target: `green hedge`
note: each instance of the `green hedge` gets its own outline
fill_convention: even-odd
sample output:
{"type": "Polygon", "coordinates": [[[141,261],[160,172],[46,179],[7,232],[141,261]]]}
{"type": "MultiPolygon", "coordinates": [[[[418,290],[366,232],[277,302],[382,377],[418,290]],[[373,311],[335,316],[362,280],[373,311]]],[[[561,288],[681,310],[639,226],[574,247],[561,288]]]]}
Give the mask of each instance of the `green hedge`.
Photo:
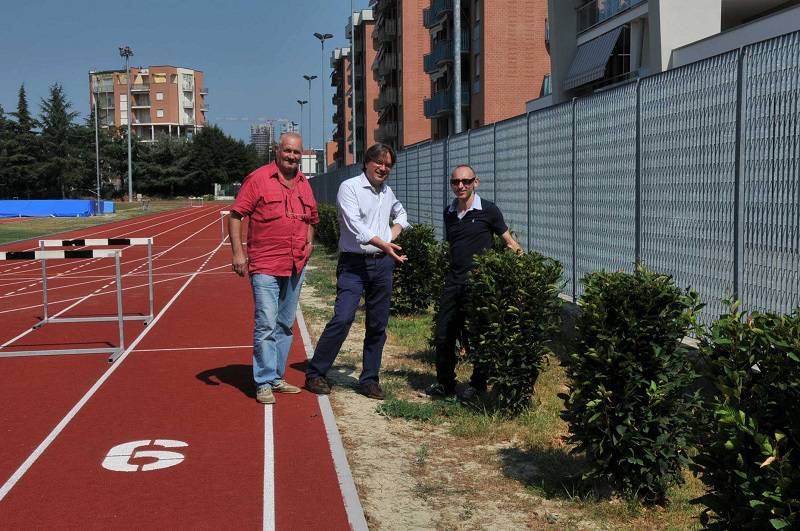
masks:
{"type": "Polygon", "coordinates": [[[578,325],[578,348],[565,364],[570,383],[562,416],[570,425],[569,442],[575,444],[574,453],[585,452],[590,469],[583,477],[611,487],[629,498],[637,498],[647,503],[663,503],[668,486],[682,481],[681,469],[686,463],[691,437],[691,422],[699,406],[699,395],[687,392],[696,378],[687,351],[680,341],[696,326],[696,313],[701,307],[697,293],[677,288],[670,277],[638,268],[634,273],[614,272],[594,272],[584,277],[585,292],[581,298],[582,312],[578,325]]]}
{"type": "Polygon", "coordinates": [[[493,250],[475,257],[474,266],[467,283],[466,324],[469,344],[468,359],[486,375],[500,410],[510,414],[517,414],[529,406],[535,383],[549,350],[547,343],[559,329],[561,301],[558,296],[561,286],[562,265],[555,260],[535,252],[515,254],[506,249],[501,251],[493,250]]]}
{"type": "Polygon", "coordinates": [[[338,250],[339,230],[337,215],[337,210],[334,205],[326,204],[318,204],[318,211],[320,220],[319,224],[315,226],[315,238],[330,252],[335,252],[338,250]]]}
{"type": "Polygon", "coordinates": [[[696,501],[708,507],[701,516],[702,523],[712,529],[767,528],[800,528],[800,315],[797,310],[790,316],[754,313],[746,317],[739,310],[738,304],[729,301],[729,311],[714,323],[710,333],[701,343],[701,370],[715,391],[705,407],[709,413],[699,427],[698,455],[693,458],[693,468],[710,491],[696,501]]]}
{"type": "Polygon", "coordinates": [[[441,249],[442,245],[437,241],[434,228],[427,225],[414,225],[409,229],[403,230],[395,242],[402,247],[400,254],[408,256],[408,260],[405,264],[395,266],[393,276],[392,312],[400,314],[424,313],[439,295],[447,265],[442,262],[443,254],[441,249]]]}

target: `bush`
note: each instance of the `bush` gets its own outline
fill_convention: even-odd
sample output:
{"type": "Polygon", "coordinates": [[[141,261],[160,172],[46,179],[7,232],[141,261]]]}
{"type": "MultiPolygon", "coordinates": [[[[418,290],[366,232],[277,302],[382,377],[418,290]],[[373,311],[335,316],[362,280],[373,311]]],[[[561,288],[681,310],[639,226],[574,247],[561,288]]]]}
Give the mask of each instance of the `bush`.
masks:
{"type": "Polygon", "coordinates": [[[402,314],[420,313],[427,310],[439,292],[437,288],[441,285],[446,266],[441,265],[441,244],[437,241],[434,228],[427,225],[414,225],[409,229],[403,230],[399,236],[394,242],[402,247],[401,253],[407,256],[408,260],[405,264],[396,266],[393,275],[392,312],[402,314]]]}
{"type": "Polygon", "coordinates": [[[319,223],[315,228],[315,238],[330,252],[335,252],[338,250],[339,230],[337,214],[337,210],[335,206],[328,204],[323,204],[318,204],[319,223]]]}
{"type": "Polygon", "coordinates": [[[701,343],[702,372],[716,390],[708,403],[709,417],[702,427],[698,454],[693,460],[693,469],[709,489],[708,493],[695,501],[707,506],[700,520],[711,529],[761,528],[800,528],[800,415],[797,408],[800,403],[800,316],[797,310],[790,316],[754,313],[744,319],[737,302],[728,301],[729,312],[721,316],[701,343]]]}
{"type": "Polygon", "coordinates": [[[578,348],[566,363],[566,371],[571,380],[568,395],[559,395],[566,400],[562,416],[570,425],[569,442],[576,445],[572,453],[585,452],[590,468],[583,478],[601,481],[629,498],[637,498],[646,503],[664,503],[667,486],[682,481],[681,468],[687,461],[692,419],[699,405],[700,397],[687,391],[697,377],[690,364],[688,349],[680,341],[696,327],[696,313],[701,307],[697,293],[676,288],[671,278],[638,267],[633,274],[618,272],[594,272],[584,277],[585,292],[581,299],[583,311],[578,323],[578,348]]]}
{"type": "Polygon", "coordinates": [[[560,326],[560,280],[563,268],[559,262],[535,252],[517,255],[507,250],[491,251],[475,257],[473,269],[468,280],[466,302],[466,328],[469,344],[468,359],[485,374],[495,396],[500,410],[508,414],[517,414],[529,405],[535,383],[549,350],[547,343],[560,326]]]}

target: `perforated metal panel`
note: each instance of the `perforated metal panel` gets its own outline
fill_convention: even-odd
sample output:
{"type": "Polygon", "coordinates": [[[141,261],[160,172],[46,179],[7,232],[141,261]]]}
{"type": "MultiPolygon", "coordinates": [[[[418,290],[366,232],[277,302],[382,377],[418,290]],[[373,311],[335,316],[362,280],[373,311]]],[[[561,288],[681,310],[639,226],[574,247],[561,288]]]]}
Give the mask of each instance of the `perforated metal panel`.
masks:
{"type": "Polygon", "coordinates": [[[635,261],[636,117],[636,84],[631,84],[580,100],[575,104],[575,159],[576,249],[577,297],[583,293],[582,279],[586,273],[599,270],[633,269],[635,261]]]}
{"type": "Polygon", "coordinates": [[[734,260],[734,217],[736,118],[736,54],[732,53],[694,64],[643,80],[641,84],[641,134],[642,262],[651,269],[672,275],[677,285],[697,289],[707,306],[702,315],[707,322],[716,317],[721,309],[720,299],[733,290],[734,260]]]}
{"type": "Polygon", "coordinates": [[[561,261],[564,271],[563,279],[566,283],[563,292],[571,296],[573,292],[572,173],[572,141],[573,129],[572,104],[568,103],[530,114],[529,203],[530,212],[529,248],[561,261]]]}
{"type": "Polygon", "coordinates": [[[405,200],[403,204],[408,214],[411,223],[419,223],[420,218],[419,201],[419,178],[418,155],[418,147],[414,146],[406,150],[407,159],[406,160],[406,179],[405,200]]]}
{"type": "Polygon", "coordinates": [[[455,167],[461,164],[469,164],[468,133],[462,133],[451,137],[447,141],[448,148],[447,157],[447,163],[448,167],[447,171],[447,175],[450,175],[455,167]]]}
{"type": "Polygon", "coordinates": [[[494,152],[495,148],[494,143],[494,125],[478,128],[469,131],[469,164],[472,166],[480,180],[480,185],[478,191],[481,197],[487,198],[491,201],[495,201],[495,169],[494,164],[495,156],[494,152]]]}
{"type": "Polygon", "coordinates": [[[506,223],[524,248],[529,248],[528,235],[528,145],[527,116],[522,115],[515,118],[498,123],[495,127],[495,139],[498,155],[495,160],[495,190],[496,202],[503,214],[506,223]]]}
{"type": "Polygon", "coordinates": [[[743,282],[741,293],[745,309],[789,313],[800,305],[800,104],[800,33],[795,33],[745,48],[743,58],[742,140],[744,229],[743,248],[743,282]]]}
{"type": "Polygon", "coordinates": [[[441,141],[435,141],[431,143],[431,161],[432,191],[431,195],[433,224],[436,230],[436,235],[441,241],[444,237],[443,212],[446,204],[445,187],[445,175],[449,175],[446,170],[447,166],[446,155],[447,143],[443,140],[441,141]]]}
{"type": "Polygon", "coordinates": [[[388,183],[398,199],[404,207],[408,210],[408,206],[406,204],[407,193],[406,178],[406,170],[408,153],[404,150],[397,153],[396,162],[392,169],[388,183]]]}
{"type": "Polygon", "coordinates": [[[426,142],[418,147],[419,179],[419,193],[418,197],[419,207],[419,222],[429,225],[433,225],[433,216],[438,213],[438,209],[434,212],[432,201],[432,184],[431,161],[431,146],[430,142],[426,142]]]}

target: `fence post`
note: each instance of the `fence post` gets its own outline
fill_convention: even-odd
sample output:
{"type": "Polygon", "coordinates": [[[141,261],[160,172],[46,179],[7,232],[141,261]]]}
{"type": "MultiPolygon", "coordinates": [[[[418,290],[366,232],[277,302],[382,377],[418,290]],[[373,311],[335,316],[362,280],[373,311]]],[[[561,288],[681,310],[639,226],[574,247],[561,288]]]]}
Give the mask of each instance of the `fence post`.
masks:
{"type": "Polygon", "coordinates": [[[641,126],[641,107],[640,90],[641,86],[639,77],[636,81],[636,140],[635,147],[636,151],[635,158],[635,265],[641,264],[641,240],[642,228],[641,217],[642,213],[641,196],[641,153],[642,149],[641,126]]]}
{"type": "Polygon", "coordinates": [[[736,297],[741,299],[743,284],[743,263],[744,259],[743,252],[744,226],[743,227],[744,209],[743,201],[744,189],[742,150],[742,124],[743,84],[743,65],[744,59],[743,48],[739,48],[737,56],[736,104],[735,153],[734,220],[734,269],[733,290],[736,297]]]}
{"type": "Polygon", "coordinates": [[[531,244],[533,228],[531,222],[532,209],[531,192],[531,176],[530,159],[531,153],[530,136],[531,128],[530,121],[531,113],[526,111],[526,170],[527,192],[527,226],[528,230],[526,246],[526,250],[530,250],[532,246],[531,244]]]}
{"type": "Polygon", "coordinates": [[[577,239],[576,228],[576,104],[577,98],[573,98],[571,107],[572,117],[572,173],[571,194],[572,214],[571,218],[572,230],[572,281],[573,291],[572,296],[573,302],[577,302],[577,262],[576,251],[577,247],[576,242],[577,239]]]}

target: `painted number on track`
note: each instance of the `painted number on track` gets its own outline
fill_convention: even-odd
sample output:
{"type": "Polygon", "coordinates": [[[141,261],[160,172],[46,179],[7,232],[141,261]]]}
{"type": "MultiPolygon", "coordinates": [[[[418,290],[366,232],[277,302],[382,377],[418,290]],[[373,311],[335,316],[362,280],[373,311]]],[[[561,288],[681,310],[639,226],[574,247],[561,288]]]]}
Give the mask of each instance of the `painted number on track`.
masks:
{"type": "Polygon", "coordinates": [[[167,468],[177,465],[184,460],[184,455],[178,452],[162,450],[140,450],[140,448],[147,447],[176,448],[189,446],[186,442],[175,440],[158,439],[154,440],[139,440],[116,445],[110,450],[102,462],[102,466],[110,471],[126,472],[149,471],[167,468]],[[134,459],[148,459],[155,459],[144,464],[136,464],[130,462],[134,459]]]}

